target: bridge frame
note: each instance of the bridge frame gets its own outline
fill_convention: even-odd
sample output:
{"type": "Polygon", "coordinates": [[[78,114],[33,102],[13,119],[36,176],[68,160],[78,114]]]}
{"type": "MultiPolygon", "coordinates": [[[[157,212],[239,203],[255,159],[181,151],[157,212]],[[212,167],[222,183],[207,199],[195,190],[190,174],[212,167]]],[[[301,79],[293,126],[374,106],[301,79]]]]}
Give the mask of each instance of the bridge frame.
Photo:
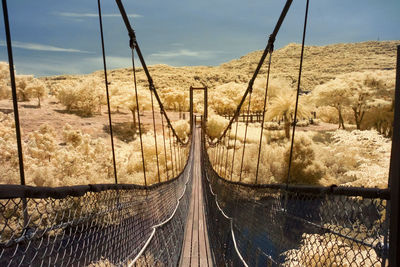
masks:
{"type": "MultiPolygon", "coordinates": [[[[204,108],[203,123],[206,124],[208,116],[208,90],[207,86],[200,87],[196,87],[190,86],[190,123],[191,127],[193,124],[193,91],[198,90],[203,90],[204,92],[204,108]]],[[[193,134],[192,129],[192,127],[191,128],[191,134],[193,134]]]]}

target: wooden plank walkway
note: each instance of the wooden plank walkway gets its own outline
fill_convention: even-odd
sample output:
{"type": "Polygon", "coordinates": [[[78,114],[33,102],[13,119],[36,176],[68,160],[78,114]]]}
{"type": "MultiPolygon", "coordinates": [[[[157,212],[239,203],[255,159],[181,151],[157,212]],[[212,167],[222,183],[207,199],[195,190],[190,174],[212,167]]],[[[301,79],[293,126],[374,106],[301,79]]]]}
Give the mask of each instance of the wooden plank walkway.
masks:
{"type": "Polygon", "coordinates": [[[190,206],[185,232],[184,242],[181,257],[180,266],[186,267],[189,266],[213,266],[209,244],[204,208],[203,195],[201,179],[201,164],[200,160],[201,152],[200,147],[201,143],[200,136],[200,129],[196,129],[193,173],[193,181],[192,194],[190,202],[190,206]]]}

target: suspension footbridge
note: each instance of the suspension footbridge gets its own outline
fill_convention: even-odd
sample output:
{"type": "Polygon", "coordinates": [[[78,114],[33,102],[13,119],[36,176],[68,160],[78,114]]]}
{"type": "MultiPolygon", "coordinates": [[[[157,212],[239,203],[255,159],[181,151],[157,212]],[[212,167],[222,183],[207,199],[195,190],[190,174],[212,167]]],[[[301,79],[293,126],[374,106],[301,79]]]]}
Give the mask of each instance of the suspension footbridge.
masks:
{"type": "MultiPolygon", "coordinates": [[[[296,157],[294,144],[308,14],[309,0],[306,4],[295,108],[288,162],[286,181],[282,183],[260,184],[259,173],[270,69],[275,39],[293,1],[287,0],[239,105],[229,118],[229,122],[218,138],[209,137],[207,126],[207,103],[203,116],[197,116],[193,112],[192,90],[203,90],[207,101],[207,87],[191,87],[190,137],[185,140],[178,135],[160,98],[121,0],[116,0],[128,33],[132,60],[133,85],[136,95],[143,184],[120,184],[118,178],[117,160],[114,151],[113,133],[108,91],[107,63],[104,45],[100,0],[98,6],[106,91],[115,183],[59,187],[33,187],[25,184],[23,151],[20,131],[11,37],[6,0],[2,0],[7,42],[19,161],[21,185],[0,185],[0,266],[218,266],[399,266],[399,188],[400,168],[398,163],[400,150],[400,65],[397,66],[395,117],[389,189],[331,186],[327,187],[298,184],[292,163],[296,157]],[[139,59],[147,78],[151,98],[152,118],[156,160],[156,166],[147,166],[145,157],[136,77],[135,54],[139,59]],[[258,153],[246,154],[247,134],[251,116],[251,99],[254,81],[265,63],[268,69],[263,110],[256,118],[260,123],[260,135],[257,141],[258,153]],[[252,183],[244,182],[246,171],[244,164],[246,157],[256,162],[257,169],[252,183]],[[237,130],[240,115],[245,123],[244,138],[239,150],[237,130]],[[156,182],[149,182],[148,169],[156,169],[156,182]],[[161,123],[162,139],[157,139],[156,119],[161,123]],[[161,160],[161,156],[170,160],[170,164],[161,160]],[[239,165],[234,160],[241,155],[239,165]],[[233,175],[234,169],[239,171],[237,176],[233,175]],[[161,173],[165,174],[166,179],[161,179],[161,173]]],[[[398,60],[400,63],[400,46],[398,60]]]]}

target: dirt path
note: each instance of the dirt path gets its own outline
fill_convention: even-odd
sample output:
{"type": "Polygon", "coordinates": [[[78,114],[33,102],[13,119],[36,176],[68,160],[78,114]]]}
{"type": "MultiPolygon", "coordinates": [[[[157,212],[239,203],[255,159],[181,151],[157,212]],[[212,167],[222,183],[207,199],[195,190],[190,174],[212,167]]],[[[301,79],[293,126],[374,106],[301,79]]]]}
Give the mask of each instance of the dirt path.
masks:
{"type": "MultiPolygon", "coordinates": [[[[76,114],[67,113],[64,106],[59,103],[55,97],[48,97],[42,101],[41,109],[37,107],[37,100],[33,100],[28,102],[19,102],[19,109],[21,126],[24,140],[28,133],[39,129],[40,125],[46,123],[55,128],[58,136],[62,137],[62,130],[65,124],[70,124],[74,129],[78,129],[85,133],[89,134],[95,138],[109,138],[108,129],[108,120],[107,107],[103,105],[101,112],[91,117],[82,117],[76,114]]],[[[112,118],[115,135],[121,140],[126,139],[134,134],[131,128],[132,118],[131,112],[127,110],[122,110],[121,112],[112,114],[112,118]]],[[[152,111],[144,111],[141,115],[141,121],[144,126],[145,130],[153,129],[152,111]]],[[[13,114],[12,100],[0,100],[0,113],[13,114]]],[[[156,114],[156,131],[161,131],[161,117],[159,111],[156,114]]],[[[171,121],[179,120],[179,113],[175,112],[168,112],[171,121]]],[[[188,114],[184,117],[188,118],[188,114]]]]}

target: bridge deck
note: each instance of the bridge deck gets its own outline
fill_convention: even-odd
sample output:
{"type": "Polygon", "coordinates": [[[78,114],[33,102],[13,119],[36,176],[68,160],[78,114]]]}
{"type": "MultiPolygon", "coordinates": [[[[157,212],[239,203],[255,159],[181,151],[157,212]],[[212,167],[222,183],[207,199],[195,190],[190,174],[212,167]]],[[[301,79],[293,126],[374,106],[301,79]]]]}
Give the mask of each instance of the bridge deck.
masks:
{"type": "Polygon", "coordinates": [[[202,186],[201,179],[201,166],[200,157],[201,153],[200,148],[200,129],[196,129],[193,174],[193,186],[189,212],[186,226],[180,266],[213,266],[212,262],[205,217],[202,186]]]}

